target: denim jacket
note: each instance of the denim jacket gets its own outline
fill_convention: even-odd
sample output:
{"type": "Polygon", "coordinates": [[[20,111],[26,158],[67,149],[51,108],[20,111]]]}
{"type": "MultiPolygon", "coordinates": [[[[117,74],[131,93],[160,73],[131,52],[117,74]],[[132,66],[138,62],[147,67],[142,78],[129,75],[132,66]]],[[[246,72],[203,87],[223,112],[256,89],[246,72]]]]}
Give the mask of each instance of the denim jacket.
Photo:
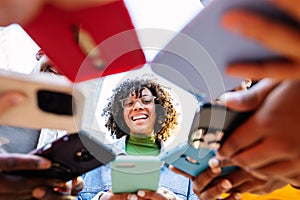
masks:
{"type": "MultiPolygon", "coordinates": [[[[107,192],[111,187],[111,177],[109,164],[102,166],[91,171],[83,175],[84,183],[84,187],[78,197],[79,200],[90,200],[98,193],[102,191],[107,192]]],[[[177,174],[173,172],[165,165],[161,168],[161,172],[159,184],[159,188],[163,187],[171,191],[176,194],[179,198],[192,200],[194,199],[198,199],[196,195],[192,192],[192,185],[191,181],[187,178],[181,175],[177,174]]],[[[116,153],[116,155],[122,155],[126,154],[125,150],[126,140],[126,135],[115,142],[112,146],[113,149],[116,153]]]]}

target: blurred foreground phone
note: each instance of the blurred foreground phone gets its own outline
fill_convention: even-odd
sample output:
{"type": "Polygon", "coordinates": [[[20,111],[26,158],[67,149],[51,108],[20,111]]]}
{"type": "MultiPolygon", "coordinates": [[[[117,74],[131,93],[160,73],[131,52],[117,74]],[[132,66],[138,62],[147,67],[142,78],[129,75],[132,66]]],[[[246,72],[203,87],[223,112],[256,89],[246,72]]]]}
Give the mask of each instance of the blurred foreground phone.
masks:
{"type": "Polygon", "coordinates": [[[17,171],[7,172],[6,173],[18,175],[36,177],[53,178],[62,180],[67,181],[91,170],[101,166],[107,164],[115,158],[113,151],[99,141],[92,138],[86,132],[82,131],[81,132],[72,134],[68,134],[58,139],[51,143],[46,145],[40,149],[30,152],[30,154],[38,155],[46,158],[52,161],[52,165],[50,169],[44,170],[21,170],[17,171]],[[95,157],[88,149],[90,147],[97,147],[97,151],[93,151],[93,153],[97,153],[97,160],[95,157]]]}
{"type": "Polygon", "coordinates": [[[84,103],[84,97],[82,93],[76,89],[72,83],[63,77],[54,76],[49,74],[30,75],[0,70],[0,93],[8,91],[17,91],[22,93],[27,97],[24,102],[11,108],[10,108],[0,115],[0,124],[10,126],[37,129],[45,128],[65,130],[69,132],[77,132],[80,130],[84,103]]]}
{"type": "Polygon", "coordinates": [[[276,58],[280,58],[280,56],[253,40],[248,39],[225,29],[221,24],[222,17],[226,11],[237,8],[255,11],[269,17],[274,20],[282,20],[294,23],[269,1],[261,0],[213,0],[192,19],[160,52],[151,62],[152,70],[161,76],[188,91],[198,95],[210,102],[225,92],[230,90],[240,85],[241,79],[231,77],[225,74],[226,66],[232,62],[237,61],[259,61],[265,59],[276,58]]]}
{"type": "MultiPolygon", "coordinates": [[[[233,131],[251,115],[251,112],[236,112],[221,105],[215,105],[206,103],[201,105],[199,111],[196,112],[188,138],[188,142],[182,144],[175,148],[165,152],[163,152],[160,158],[167,163],[193,176],[196,176],[209,167],[208,160],[214,156],[216,152],[233,131]]],[[[221,176],[226,174],[236,169],[235,165],[227,167],[223,167],[221,176]]]]}
{"type": "Polygon", "coordinates": [[[76,10],[65,10],[49,5],[44,8],[40,15],[36,17],[33,21],[23,27],[24,29],[41,48],[52,61],[62,74],[68,77],[72,82],[76,82],[88,80],[112,74],[123,72],[141,67],[146,61],[135,30],[129,14],[124,2],[121,0],[103,5],[97,5],[76,10]]]}
{"type": "Polygon", "coordinates": [[[134,193],[141,189],[146,190],[156,191],[158,189],[158,185],[160,176],[160,170],[163,163],[155,156],[117,156],[115,160],[111,162],[110,166],[111,170],[112,186],[112,193],[134,193]]]}

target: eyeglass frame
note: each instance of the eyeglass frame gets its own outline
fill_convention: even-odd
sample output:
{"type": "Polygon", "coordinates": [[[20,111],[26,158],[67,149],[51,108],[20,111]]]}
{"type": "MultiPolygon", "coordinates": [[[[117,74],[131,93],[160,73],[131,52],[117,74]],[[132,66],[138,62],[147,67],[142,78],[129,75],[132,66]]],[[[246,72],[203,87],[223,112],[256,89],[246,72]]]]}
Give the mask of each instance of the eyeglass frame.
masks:
{"type": "Polygon", "coordinates": [[[154,96],[145,95],[145,96],[140,97],[142,98],[137,98],[134,100],[134,104],[132,106],[128,107],[127,107],[123,104],[127,101],[125,100],[134,99],[130,97],[122,99],[120,101],[122,108],[125,109],[132,108],[136,102],[137,101],[139,101],[139,103],[145,106],[149,105],[149,104],[154,103],[154,100],[158,97],[154,96]],[[142,99],[145,97],[148,98],[150,97],[151,98],[151,102],[148,104],[144,104],[141,100],[142,99]]]}

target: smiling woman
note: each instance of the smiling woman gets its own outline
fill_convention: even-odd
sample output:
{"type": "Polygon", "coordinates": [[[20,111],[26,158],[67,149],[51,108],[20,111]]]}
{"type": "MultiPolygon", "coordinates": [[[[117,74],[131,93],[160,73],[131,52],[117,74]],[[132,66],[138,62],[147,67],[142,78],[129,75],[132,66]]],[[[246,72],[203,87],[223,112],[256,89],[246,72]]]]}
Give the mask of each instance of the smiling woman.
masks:
{"type": "MultiPolygon", "coordinates": [[[[117,156],[127,155],[136,156],[157,156],[163,150],[165,143],[171,136],[173,131],[178,125],[178,113],[172,101],[172,97],[165,86],[153,80],[142,76],[132,78],[128,78],[122,81],[117,85],[103,110],[103,115],[106,121],[105,126],[108,130],[111,136],[115,137],[113,144],[111,144],[112,149],[117,152],[117,156]]],[[[158,191],[148,191],[145,199],[178,199],[177,197],[185,199],[195,199],[195,196],[191,190],[190,180],[172,172],[164,164],[161,168],[161,173],[158,191]]],[[[81,194],[81,199],[89,199],[94,196],[95,199],[127,199],[127,194],[112,194],[110,190],[111,185],[110,170],[108,166],[98,168],[92,172],[88,172],[84,177],[85,183],[85,187],[81,194]],[[96,196],[97,192],[100,197],[96,196]]]]}

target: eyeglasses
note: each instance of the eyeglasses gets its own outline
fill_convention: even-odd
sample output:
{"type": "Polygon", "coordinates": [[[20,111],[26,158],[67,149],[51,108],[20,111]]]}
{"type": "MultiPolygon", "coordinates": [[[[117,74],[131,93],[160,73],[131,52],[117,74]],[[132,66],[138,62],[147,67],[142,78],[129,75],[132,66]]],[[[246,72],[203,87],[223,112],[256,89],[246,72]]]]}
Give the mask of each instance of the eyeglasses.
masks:
{"type": "Polygon", "coordinates": [[[120,100],[121,104],[123,108],[132,108],[136,101],[140,101],[139,102],[144,105],[148,105],[152,103],[154,103],[154,99],[157,97],[154,96],[143,96],[143,97],[135,99],[131,98],[127,98],[120,100]]]}

